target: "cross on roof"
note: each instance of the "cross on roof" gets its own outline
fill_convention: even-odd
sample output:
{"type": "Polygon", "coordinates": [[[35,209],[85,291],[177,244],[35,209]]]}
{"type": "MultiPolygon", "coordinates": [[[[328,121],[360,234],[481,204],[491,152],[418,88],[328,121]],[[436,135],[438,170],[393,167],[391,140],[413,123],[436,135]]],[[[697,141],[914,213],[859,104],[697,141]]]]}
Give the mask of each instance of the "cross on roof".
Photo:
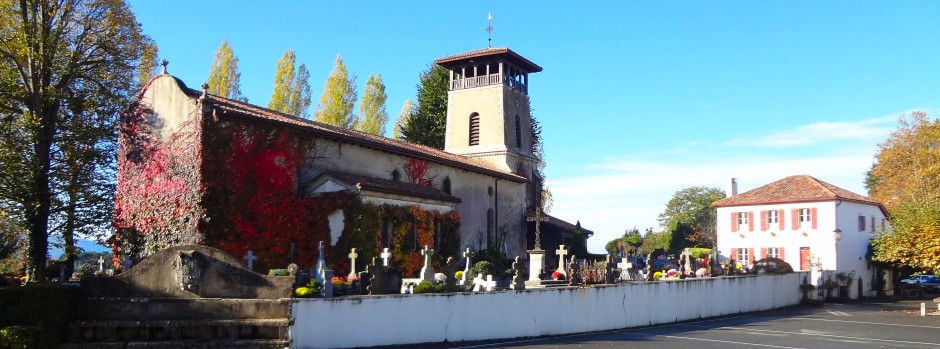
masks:
{"type": "Polygon", "coordinates": [[[492,47],[491,44],[491,34],[494,29],[495,28],[491,25],[492,17],[491,13],[488,13],[488,23],[486,28],[485,29],[488,33],[488,47],[492,47]]]}
{"type": "Polygon", "coordinates": [[[534,250],[541,250],[540,241],[540,222],[549,220],[548,218],[542,215],[541,207],[537,207],[536,212],[534,217],[527,217],[525,221],[535,222],[535,239],[534,250]]]}

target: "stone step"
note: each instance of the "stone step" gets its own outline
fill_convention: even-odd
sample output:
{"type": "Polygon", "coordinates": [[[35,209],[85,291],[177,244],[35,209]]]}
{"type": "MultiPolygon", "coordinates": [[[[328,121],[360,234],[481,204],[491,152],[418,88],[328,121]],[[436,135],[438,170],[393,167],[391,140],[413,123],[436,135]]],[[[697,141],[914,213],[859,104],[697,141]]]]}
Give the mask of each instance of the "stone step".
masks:
{"type": "Polygon", "coordinates": [[[57,348],[62,349],[172,349],[220,349],[224,348],[239,349],[281,349],[290,347],[292,341],[286,340],[246,340],[216,341],[208,342],[204,341],[182,340],[176,340],[174,341],[132,342],[107,342],[85,343],[70,343],[62,344],[57,348]]]}
{"type": "Polygon", "coordinates": [[[80,314],[80,320],[121,320],[144,321],[149,320],[224,319],[260,319],[289,317],[290,308],[290,299],[240,299],[198,298],[187,299],[171,298],[92,298],[84,300],[76,314],[80,314]]]}
{"type": "Polygon", "coordinates": [[[88,320],[73,321],[69,324],[67,337],[70,343],[94,342],[162,341],[169,340],[288,340],[291,321],[286,318],[272,319],[202,320],[156,320],[138,321],[88,320]]]}

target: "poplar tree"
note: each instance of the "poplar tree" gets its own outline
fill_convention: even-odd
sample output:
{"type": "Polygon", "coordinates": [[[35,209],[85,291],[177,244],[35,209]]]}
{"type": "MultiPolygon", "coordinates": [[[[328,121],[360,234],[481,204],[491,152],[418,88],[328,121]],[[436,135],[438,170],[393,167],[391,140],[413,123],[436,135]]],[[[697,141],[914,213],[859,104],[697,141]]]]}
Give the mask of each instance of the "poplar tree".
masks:
{"type": "Polygon", "coordinates": [[[388,117],[386,109],[386,104],[387,96],[385,92],[385,87],[380,74],[376,75],[370,75],[366,83],[362,101],[360,103],[360,107],[359,114],[356,118],[353,125],[353,129],[360,131],[377,135],[384,136],[385,132],[385,127],[388,117]]]}
{"type": "Polygon", "coordinates": [[[336,59],[332,70],[324,85],[324,90],[315,114],[316,121],[339,127],[347,128],[351,128],[355,119],[353,114],[353,110],[357,97],[355,90],[355,76],[350,76],[347,71],[343,63],[341,56],[338,55],[336,59]]]}
{"type": "Polygon", "coordinates": [[[309,73],[302,61],[295,72],[294,65],[296,58],[293,50],[287,50],[277,63],[275,72],[274,87],[271,100],[270,100],[267,108],[303,118],[309,118],[308,109],[311,102],[311,95],[309,83],[309,73]]]}
{"type": "Polygon", "coordinates": [[[238,70],[238,58],[234,56],[233,51],[227,40],[224,40],[217,50],[210,70],[207,83],[209,87],[208,93],[235,100],[248,101],[241,93],[240,86],[240,73],[238,70]]]}
{"type": "Polygon", "coordinates": [[[401,139],[402,137],[401,131],[408,123],[410,116],[414,111],[411,99],[410,98],[405,101],[403,106],[393,125],[393,137],[396,139],[401,139]]]}
{"type": "Polygon", "coordinates": [[[420,144],[443,150],[445,138],[449,81],[449,70],[436,64],[431,64],[428,69],[420,74],[417,90],[417,105],[407,124],[402,126],[401,133],[402,139],[412,143],[420,144]]]}
{"type": "Polygon", "coordinates": [[[109,197],[114,192],[110,186],[91,185],[89,178],[109,182],[114,174],[81,154],[99,148],[97,159],[114,147],[114,123],[119,112],[126,105],[140,81],[140,60],[152,40],[141,33],[139,24],[127,4],[119,0],[24,0],[0,2],[0,82],[0,205],[13,220],[24,223],[27,231],[27,280],[32,281],[44,280],[50,233],[61,228],[59,219],[51,219],[56,215],[70,211],[81,216],[79,196],[109,197]],[[85,183],[75,188],[75,202],[65,197],[69,183],[85,183]],[[70,169],[80,169],[78,176],[69,177],[70,169]]]}

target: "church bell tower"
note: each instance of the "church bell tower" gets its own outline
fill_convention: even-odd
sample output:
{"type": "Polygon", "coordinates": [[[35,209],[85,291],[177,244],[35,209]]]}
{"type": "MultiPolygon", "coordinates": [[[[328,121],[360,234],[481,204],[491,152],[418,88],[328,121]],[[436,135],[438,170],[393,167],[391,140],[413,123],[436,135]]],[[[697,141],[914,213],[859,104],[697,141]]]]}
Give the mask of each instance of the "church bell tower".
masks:
{"type": "Polygon", "coordinates": [[[529,178],[539,161],[532,149],[532,123],[528,93],[528,74],[542,71],[541,67],[507,48],[488,48],[438,59],[434,62],[450,71],[445,143],[444,151],[485,161],[503,169],[529,178]]]}

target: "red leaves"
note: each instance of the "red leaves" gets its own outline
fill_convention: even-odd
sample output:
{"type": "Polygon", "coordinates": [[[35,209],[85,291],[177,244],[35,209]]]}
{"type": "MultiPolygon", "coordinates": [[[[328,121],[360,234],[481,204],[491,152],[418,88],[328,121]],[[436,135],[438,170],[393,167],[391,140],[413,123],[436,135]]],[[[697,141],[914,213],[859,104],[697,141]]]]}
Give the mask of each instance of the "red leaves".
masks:
{"type": "Polygon", "coordinates": [[[410,158],[408,162],[403,166],[407,176],[413,184],[424,185],[430,185],[436,176],[431,176],[427,173],[430,168],[430,164],[426,161],[413,158],[410,158]]]}

